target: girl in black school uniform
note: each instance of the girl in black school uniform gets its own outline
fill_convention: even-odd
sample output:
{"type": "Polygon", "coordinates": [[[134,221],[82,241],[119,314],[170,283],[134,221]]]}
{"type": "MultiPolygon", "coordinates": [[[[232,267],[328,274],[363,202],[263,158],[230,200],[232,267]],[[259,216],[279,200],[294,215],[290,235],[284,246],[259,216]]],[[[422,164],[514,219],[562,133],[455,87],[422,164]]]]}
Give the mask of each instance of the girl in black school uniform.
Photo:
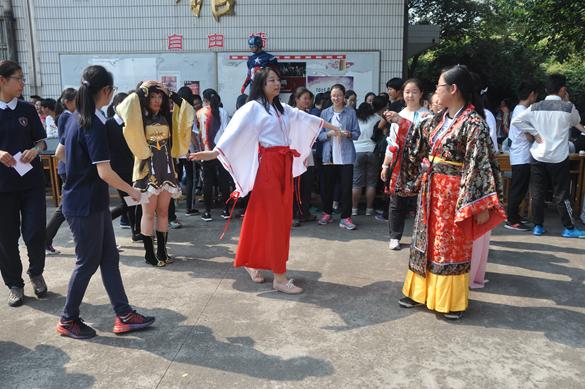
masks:
{"type": "MultiPolygon", "coordinates": [[[[55,112],[58,131],[58,140],[63,136],[66,122],[76,109],[75,99],[77,91],[73,88],[67,88],[62,92],[61,96],[57,101],[55,112]]],[[[49,220],[46,227],[46,240],[45,251],[46,255],[57,255],[61,252],[52,246],[52,242],[65,218],[62,212],[62,203],[61,203],[49,220]]],[[[65,164],[61,161],[59,161],[58,170],[58,174],[64,186],[66,178],[65,164]]]]}
{"type": "Polygon", "coordinates": [[[67,178],[63,192],[63,210],[73,234],[77,261],[69,284],[65,306],[57,327],[58,332],[77,339],[89,338],[95,335],[97,331],[86,325],[80,317],[79,308],[91,277],[100,268],[103,282],[116,315],[113,333],[122,333],[146,327],[154,323],[155,318],[143,316],[133,311],[129,304],[123,285],[119,268],[119,254],[116,246],[109,207],[108,184],[127,193],[138,202],[141,193],[125,182],[111,169],[109,148],[105,126],[106,121],[99,110],[109,102],[117,88],[113,86],[113,75],[101,66],[90,66],[83,72],[80,86],[76,96],[77,112],[67,121],[65,133],[56,151],[56,155],[66,163],[67,178]]]}
{"type": "Polygon", "coordinates": [[[22,93],[25,81],[21,66],[12,61],[4,60],[0,62],[0,203],[2,207],[2,221],[0,225],[0,269],[4,282],[9,289],[8,304],[13,307],[23,304],[24,293],[23,268],[19,253],[18,241],[21,232],[28,251],[29,262],[28,273],[33,285],[34,292],[39,298],[47,294],[47,287],[42,275],[45,263],[44,245],[45,241],[46,208],[45,191],[45,179],[43,167],[38,156],[45,147],[46,134],[34,105],[17,99],[22,93]],[[32,169],[22,176],[14,169],[18,161],[14,157],[18,152],[22,153],[19,162],[32,164],[32,169]]]}

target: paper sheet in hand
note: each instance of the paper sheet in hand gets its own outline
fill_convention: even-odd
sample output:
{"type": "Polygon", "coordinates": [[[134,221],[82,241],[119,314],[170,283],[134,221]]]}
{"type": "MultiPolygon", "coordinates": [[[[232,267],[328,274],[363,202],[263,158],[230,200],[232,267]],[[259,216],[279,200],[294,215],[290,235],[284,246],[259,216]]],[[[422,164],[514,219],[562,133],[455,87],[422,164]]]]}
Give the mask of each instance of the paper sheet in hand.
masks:
{"type": "Polygon", "coordinates": [[[12,157],[18,162],[14,168],[21,176],[23,176],[34,167],[29,163],[24,163],[20,162],[20,157],[21,159],[22,153],[20,152],[19,152],[12,157]]]}
{"type": "Polygon", "coordinates": [[[146,192],[142,192],[141,195],[139,202],[135,202],[132,198],[131,196],[125,196],[124,199],[127,205],[129,206],[133,206],[141,204],[149,203],[149,198],[146,192]]]}

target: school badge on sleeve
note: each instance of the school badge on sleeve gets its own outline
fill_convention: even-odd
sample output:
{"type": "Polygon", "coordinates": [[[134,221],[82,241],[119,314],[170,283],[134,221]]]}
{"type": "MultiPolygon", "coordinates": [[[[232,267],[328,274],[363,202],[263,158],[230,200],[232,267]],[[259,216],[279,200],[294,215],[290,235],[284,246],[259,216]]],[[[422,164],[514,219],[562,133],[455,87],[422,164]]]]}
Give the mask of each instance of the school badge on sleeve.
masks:
{"type": "Polygon", "coordinates": [[[24,117],[20,117],[22,118],[19,118],[19,121],[22,126],[27,126],[28,122],[28,119],[24,117]]]}

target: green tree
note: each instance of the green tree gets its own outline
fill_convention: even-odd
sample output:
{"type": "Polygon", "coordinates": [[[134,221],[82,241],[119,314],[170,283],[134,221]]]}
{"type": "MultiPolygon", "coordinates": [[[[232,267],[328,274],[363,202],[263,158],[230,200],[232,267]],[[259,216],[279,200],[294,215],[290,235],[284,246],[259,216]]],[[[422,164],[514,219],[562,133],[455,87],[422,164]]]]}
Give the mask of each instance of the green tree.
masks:
{"type": "Polygon", "coordinates": [[[501,8],[502,14],[506,16],[509,24],[512,24],[517,32],[517,39],[520,45],[541,51],[548,56],[554,56],[561,62],[575,55],[581,59],[585,59],[585,6],[582,1],[558,0],[498,0],[498,4],[501,8]]]}

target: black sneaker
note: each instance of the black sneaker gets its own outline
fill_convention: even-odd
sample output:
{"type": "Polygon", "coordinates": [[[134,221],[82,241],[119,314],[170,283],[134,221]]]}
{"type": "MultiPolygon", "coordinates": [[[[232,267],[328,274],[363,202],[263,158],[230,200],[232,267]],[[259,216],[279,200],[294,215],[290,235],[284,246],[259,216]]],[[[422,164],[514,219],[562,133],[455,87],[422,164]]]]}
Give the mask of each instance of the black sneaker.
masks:
{"type": "Polygon", "coordinates": [[[530,228],[521,222],[516,224],[510,224],[508,220],[506,220],[505,227],[505,228],[520,231],[530,231],[530,228]]]}
{"type": "Polygon", "coordinates": [[[206,222],[208,222],[212,221],[212,218],[210,213],[206,212],[205,212],[203,216],[200,218],[206,222]]]}
{"type": "Polygon", "coordinates": [[[415,301],[409,297],[405,297],[399,300],[399,305],[402,307],[406,308],[410,308],[423,305],[424,304],[415,301]]]}
{"type": "Polygon", "coordinates": [[[301,225],[301,221],[298,219],[293,219],[292,222],[292,227],[300,227],[301,225]]]}
{"type": "Polygon", "coordinates": [[[197,209],[189,209],[191,210],[187,210],[185,214],[187,216],[194,216],[199,214],[201,212],[197,209]]]}
{"type": "Polygon", "coordinates": [[[59,320],[57,327],[57,331],[64,335],[69,336],[76,339],[83,339],[90,338],[96,335],[96,331],[90,327],[85,324],[81,318],[75,320],[65,321],[59,320]]]}
{"type": "Polygon", "coordinates": [[[230,217],[230,213],[228,211],[224,210],[223,209],[221,216],[224,219],[229,219],[230,217]]]}
{"type": "Polygon", "coordinates": [[[139,233],[140,234],[133,234],[132,238],[131,238],[133,243],[139,243],[143,242],[143,235],[139,233]]]}

